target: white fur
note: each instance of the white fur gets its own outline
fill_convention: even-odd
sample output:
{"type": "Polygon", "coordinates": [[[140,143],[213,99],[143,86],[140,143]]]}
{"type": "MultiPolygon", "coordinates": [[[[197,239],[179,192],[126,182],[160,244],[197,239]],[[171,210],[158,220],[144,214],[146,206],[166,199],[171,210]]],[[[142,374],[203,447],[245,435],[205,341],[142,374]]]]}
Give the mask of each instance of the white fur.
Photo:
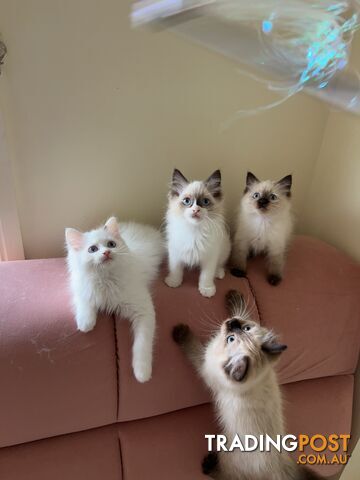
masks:
{"type": "MultiPolygon", "coordinates": [[[[175,288],[182,284],[184,267],[200,267],[199,290],[204,297],[212,297],[216,292],[214,278],[222,279],[225,274],[224,267],[229,256],[231,248],[230,240],[223,214],[222,201],[213,199],[215,206],[214,211],[208,211],[204,208],[200,208],[198,219],[192,217],[192,208],[181,210],[178,204],[186,195],[191,195],[204,188],[203,182],[192,182],[184,189],[179,198],[170,199],[169,206],[166,216],[166,227],[169,267],[169,274],[164,281],[169,286],[175,288]]],[[[197,207],[195,202],[193,208],[197,207]]]]}
{"type": "Polygon", "coordinates": [[[97,312],[102,311],[126,317],[131,321],[134,334],[133,353],[133,366],[134,374],[138,381],[145,382],[151,378],[152,366],[152,356],[155,327],[155,312],[149,289],[150,282],[155,278],[163,256],[164,248],[161,234],[152,227],[133,223],[125,223],[117,224],[116,219],[112,217],[105,226],[83,234],[72,229],[67,229],[66,233],[68,254],[67,258],[77,326],[79,330],[86,332],[92,330],[96,324],[97,312]],[[104,250],[111,250],[111,261],[104,261],[104,250]],[[88,249],[91,245],[95,245],[100,249],[94,253],[89,253],[88,249]],[[109,249],[106,243],[111,240],[116,242],[116,248],[109,249]]]}

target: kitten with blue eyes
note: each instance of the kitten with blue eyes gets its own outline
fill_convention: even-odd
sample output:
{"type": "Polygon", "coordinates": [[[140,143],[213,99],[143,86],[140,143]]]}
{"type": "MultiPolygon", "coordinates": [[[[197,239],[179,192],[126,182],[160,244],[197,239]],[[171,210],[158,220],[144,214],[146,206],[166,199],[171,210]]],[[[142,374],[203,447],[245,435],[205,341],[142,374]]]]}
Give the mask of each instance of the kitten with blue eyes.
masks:
{"type": "MultiPolygon", "coordinates": [[[[229,316],[205,345],[194,333],[188,325],[182,324],[175,326],[172,333],[173,339],[180,347],[199,375],[213,394],[215,413],[222,431],[230,443],[237,434],[242,441],[245,435],[256,436],[259,440],[264,434],[274,438],[285,433],[281,394],[275,368],[278,359],[287,347],[278,341],[277,336],[271,331],[252,320],[243,297],[238,291],[230,290],[226,297],[226,305],[229,316]]],[[[285,450],[279,451],[273,449],[269,452],[254,451],[243,452],[236,448],[232,451],[207,454],[202,463],[202,472],[215,480],[320,480],[319,476],[314,472],[301,467],[294,462],[285,450]]]]}
{"type": "Polygon", "coordinates": [[[216,292],[214,278],[222,279],[225,274],[224,267],[229,256],[231,247],[229,235],[225,223],[223,211],[223,200],[221,186],[221,175],[218,169],[206,181],[188,181],[180,171],[175,169],[173,173],[170,191],[168,197],[168,208],[166,216],[166,229],[168,253],[169,273],[165,280],[166,284],[170,287],[175,288],[181,285],[183,278],[183,271],[185,267],[200,267],[199,290],[204,297],[212,297],[216,292]]]}
{"type": "Polygon", "coordinates": [[[68,255],[67,259],[77,327],[81,332],[88,332],[95,327],[98,311],[104,311],[110,314],[120,315],[131,320],[134,337],[132,365],[135,377],[140,383],[151,379],[152,367],[152,356],[155,328],[155,313],[149,287],[156,276],[164,253],[164,244],[160,232],[149,226],[132,223],[118,223],[115,217],[111,217],[102,227],[84,233],[69,227],[65,232],[68,255]]]}
{"type": "Polygon", "coordinates": [[[247,258],[252,255],[266,254],[268,263],[268,282],[275,286],[281,282],[283,275],[286,253],[293,229],[293,218],[291,212],[291,197],[292,175],[287,176],[278,181],[267,180],[263,181],[258,180],[254,174],[247,172],[246,187],[240,204],[236,232],[234,237],[232,253],[232,263],[234,267],[231,271],[233,275],[241,277],[246,275],[247,258]]]}

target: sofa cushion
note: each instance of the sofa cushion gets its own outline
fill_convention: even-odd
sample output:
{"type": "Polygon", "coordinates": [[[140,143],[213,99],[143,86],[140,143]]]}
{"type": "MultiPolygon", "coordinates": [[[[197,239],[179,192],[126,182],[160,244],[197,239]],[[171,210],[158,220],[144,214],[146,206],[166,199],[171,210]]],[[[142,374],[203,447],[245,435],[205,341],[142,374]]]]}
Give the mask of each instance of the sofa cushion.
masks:
{"type": "Polygon", "coordinates": [[[189,324],[205,340],[225,317],[224,294],[233,287],[242,291],[255,319],[276,330],[289,346],[279,363],[280,383],[353,373],[355,369],[359,352],[360,268],[344,255],[321,241],[305,237],[297,237],[291,247],[283,283],[276,287],[269,286],[265,280],[264,261],[260,258],[249,262],[248,279],[239,279],[227,274],[224,280],[217,281],[218,290],[215,297],[208,299],[201,296],[197,290],[198,272],[187,272],[183,286],[177,289],[168,288],[163,282],[164,270],[154,286],[154,298],[157,315],[157,336],[155,345],[153,379],[144,385],[134,379],[131,367],[131,335],[128,321],[100,316],[95,330],[86,334],[77,332],[71,308],[64,259],[0,263],[0,404],[0,445],[8,445],[109,424],[117,420],[124,421],[153,416],[209,402],[210,396],[170,336],[174,325],[182,321],[189,324]]]}
{"type": "Polygon", "coordinates": [[[2,480],[123,480],[119,439],[116,425],[114,425],[78,433],[70,434],[0,449],[0,475],[2,480]]]}
{"type": "Polygon", "coordinates": [[[299,236],[294,239],[289,253],[283,282],[276,288],[271,287],[266,283],[263,259],[259,258],[250,261],[248,278],[259,312],[261,323],[282,334],[283,338],[289,347],[279,366],[280,381],[284,383],[327,376],[354,373],[358,361],[360,345],[360,266],[330,245],[311,237],[299,236]]]}
{"type": "Polygon", "coordinates": [[[119,388],[119,421],[125,421],[160,414],[208,402],[210,397],[202,382],[197,378],[191,365],[187,362],[179,348],[172,340],[172,328],[179,323],[186,323],[192,326],[193,330],[205,340],[217,329],[219,322],[227,317],[224,302],[225,294],[230,288],[239,287],[253,307],[255,319],[258,319],[247,280],[238,280],[228,274],[223,280],[216,282],[217,288],[217,295],[210,299],[201,296],[197,288],[198,273],[194,272],[187,272],[184,277],[184,284],[179,288],[170,288],[163,282],[164,270],[154,287],[154,296],[157,319],[157,330],[154,362],[153,377],[151,381],[145,384],[139,384],[133,377],[131,366],[127,360],[131,352],[132,341],[127,323],[117,320],[120,390],[119,388]]]}
{"type": "MultiPolygon", "coordinates": [[[[97,480],[101,478],[108,480],[200,480],[205,479],[200,470],[201,460],[206,453],[207,443],[203,435],[217,433],[212,407],[208,404],[182,410],[159,416],[105,427],[75,434],[71,434],[21,445],[0,449],[0,471],[2,480],[97,480]]],[[[308,435],[338,433],[348,434],[350,430],[353,389],[353,377],[349,375],[312,380],[283,385],[283,393],[285,399],[288,433],[308,435]]],[[[337,465],[329,466],[316,467],[318,472],[325,476],[335,474],[341,468],[337,465]]]]}
{"type": "MultiPolygon", "coordinates": [[[[150,480],[204,480],[200,467],[202,458],[206,455],[207,443],[203,435],[218,433],[218,428],[214,425],[212,406],[203,405],[152,418],[119,424],[119,431],[122,454],[124,478],[131,480],[145,479],[150,480]],[[139,462],[139,451],[141,458],[139,462]]],[[[287,433],[297,434],[327,434],[340,432],[349,435],[351,424],[351,413],[353,390],[353,377],[349,375],[301,382],[283,385],[283,394],[286,400],[287,433]]],[[[340,470],[339,465],[319,466],[315,469],[325,476],[333,475],[340,470]]]]}
{"type": "Polygon", "coordinates": [[[166,272],[158,279],[154,288],[158,327],[154,366],[154,376],[151,382],[140,386],[133,377],[128,359],[131,354],[131,339],[128,332],[128,326],[123,322],[117,321],[120,384],[119,421],[130,420],[164,413],[186,407],[198,405],[209,400],[209,394],[171,337],[172,327],[179,323],[188,323],[201,338],[206,338],[226,316],[224,304],[225,292],[234,288],[242,292],[254,319],[275,330],[289,347],[282,357],[278,367],[280,383],[286,383],[315,378],[354,373],[357,364],[360,342],[360,267],[343,254],[321,241],[307,237],[297,237],[291,246],[283,282],[275,288],[267,283],[263,258],[257,258],[249,262],[247,279],[240,279],[227,274],[223,280],[217,282],[217,294],[211,299],[203,298],[197,290],[198,272],[187,272],[183,285],[176,289],[169,288],[162,282],[166,272]]]}
{"type": "Polygon", "coordinates": [[[4,446],[105,425],[116,421],[117,411],[117,375],[113,318],[101,317],[95,330],[85,335],[77,331],[70,305],[66,271],[64,259],[54,259],[0,263],[0,426],[0,445],[4,446]]]}

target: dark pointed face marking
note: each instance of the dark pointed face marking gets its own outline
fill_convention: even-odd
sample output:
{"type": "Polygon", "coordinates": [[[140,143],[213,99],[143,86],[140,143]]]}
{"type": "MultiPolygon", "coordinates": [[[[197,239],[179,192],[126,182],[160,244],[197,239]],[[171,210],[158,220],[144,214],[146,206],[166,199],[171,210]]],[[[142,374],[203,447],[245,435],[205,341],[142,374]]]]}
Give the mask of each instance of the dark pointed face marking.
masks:
{"type": "Polygon", "coordinates": [[[196,202],[197,207],[198,206],[204,208],[211,208],[213,205],[213,203],[209,196],[203,195],[190,196],[185,196],[182,202],[182,205],[188,208],[192,207],[196,202]],[[191,202],[185,202],[184,204],[184,199],[186,199],[189,198],[191,202]]]}
{"type": "Polygon", "coordinates": [[[259,198],[259,200],[257,200],[257,204],[259,209],[266,209],[270,202],[269,197],[267,194],[259,198]]]}
{"type": "Polygon", "coordinates": [[[230,361],[227,362],[224,366],[224,370],[227,375],[231,378],[237,382],[245,381],[244,380],[248,373],[250,364],[250,360],[248,356],[243,356],[239,361],[234,364],[230,361]]]}
{"type": "Polygon", "coordinates": [[[232,332],[241,331],[242,327],[242,323],[238,319],[234,318],[229,320],[228,320],[226,324],[228,333],[229,332],[232,332]]]}
{"type": "Polygon", "coordinates": [[[276,343],[278,342],[272,341],[270,342],[266,342],[262,344],[262,351],[263,351],[268,354],[273,355],[278,355],[280,354],[287,349],[287,345],[276,343]]]}
{"type": "Polygon", "coordinates": [[[278,185],[283,189],[286,194],[290,194],[290,192],[292,184],[292,175],[287,175],[277,182],[278,185]]]}
{"type": "Polygon", "coordinates": [[[220,170],[217,170],[211,174],[209,178],[205,181],[205,184],[211,194],[215,199],[219,199],[220,200],[222,196],[221,183],[221,174],[220,170]]]}
{"type": "Polygon", "coordinates": [[[171,191],[170,192],[171,196],[179,196],[184,188],[189,184],[189,182],[185,176],[177,169],[174,169],[172,177],[171,187],[171,191]]]}

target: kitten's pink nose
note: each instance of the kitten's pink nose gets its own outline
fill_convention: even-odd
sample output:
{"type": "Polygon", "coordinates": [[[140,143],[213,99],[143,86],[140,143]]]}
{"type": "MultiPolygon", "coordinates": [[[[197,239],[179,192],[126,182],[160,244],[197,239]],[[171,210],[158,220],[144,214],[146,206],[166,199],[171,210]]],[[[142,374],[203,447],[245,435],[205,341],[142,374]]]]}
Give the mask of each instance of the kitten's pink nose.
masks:
{"type": "Polygon", "coordinates": [[[199,213],[200,212],[200,208],[197,206],[196,206],[192,208],[193,213],[199,213]]]}
{"type": "Polygon", "coordinates": [[[106,258],[110,258],[109,257],[111,253],[111,251],[109,250],[107,250],[103,252],[103,254],[106,258]]]}

